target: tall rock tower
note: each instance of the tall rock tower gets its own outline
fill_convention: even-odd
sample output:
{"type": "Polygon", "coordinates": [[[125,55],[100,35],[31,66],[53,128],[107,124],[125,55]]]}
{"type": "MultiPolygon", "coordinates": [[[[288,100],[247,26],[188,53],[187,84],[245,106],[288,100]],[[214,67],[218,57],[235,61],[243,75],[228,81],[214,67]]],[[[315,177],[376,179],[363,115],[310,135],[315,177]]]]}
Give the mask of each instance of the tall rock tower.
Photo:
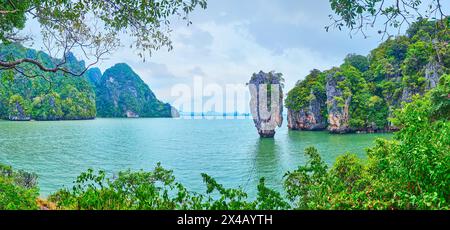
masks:
{"type": "Polygon", "coordinates": [[[283,85],[284,80],[281,73],[272,72],[266,73],[262,71],[255,73],[248,84],[251,96],[250,107],[254,122],[259,134],[263,138],[274,138],[276,126],[281,127],[283,120],[283,85]]]}

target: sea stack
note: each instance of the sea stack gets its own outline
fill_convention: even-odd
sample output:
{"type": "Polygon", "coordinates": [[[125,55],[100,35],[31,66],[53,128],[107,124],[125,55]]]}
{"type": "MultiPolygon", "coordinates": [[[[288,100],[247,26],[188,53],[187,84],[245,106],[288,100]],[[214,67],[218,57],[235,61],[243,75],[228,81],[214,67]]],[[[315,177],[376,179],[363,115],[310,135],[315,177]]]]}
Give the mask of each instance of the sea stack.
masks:
{"type": "Polygon", "coordinates": [[[276,126],[281,127],[283,120],[282,112],[283,114],[283,84],[284,80],[281,73],[272,72],[266,73],[262,71],[255,73],[248,84],[251,96],[250,108],[254,122],[260,137],[265,138],[274,138],[276,126]]]}

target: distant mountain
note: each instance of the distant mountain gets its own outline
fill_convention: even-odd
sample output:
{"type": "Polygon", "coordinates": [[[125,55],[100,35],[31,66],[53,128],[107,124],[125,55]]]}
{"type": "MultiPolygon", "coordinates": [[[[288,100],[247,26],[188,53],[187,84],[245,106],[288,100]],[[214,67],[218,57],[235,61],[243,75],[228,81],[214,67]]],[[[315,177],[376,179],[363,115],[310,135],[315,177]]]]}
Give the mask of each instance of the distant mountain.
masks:
{"type": "MultiPolygon", "coordinates": [[[[28,78],[10,70],[0,70],[0,119],[19,120],[43,120],[90,119],[95,118],[96,112],[94,91],[88,81],[83,77],[68,77],[61,74],[51,74],[40,71],[30,66],[19,66],[26,71],[40,77],[28,78]]],[[[37,60],[50,66],[54,59],[44,52],[26,48],[18,44],[0,44],[0,60],[24,58],[32,58],[37,60]]],[[[82,71],[85,67],[85,63],[76,59],[73,54],[69,54],[65,67],[75,72],[82,71]]]]}
{"type": "Polygon", "coordinates": [[[106,70],[102,75],[99,69],[95,68],[88,71],[88,79],[94,88],[96,95],[97,116],[102,117],[175,117],[179,116],[178,113],[170,104],[159,101],[145,82],[126,64],[120,63],[106,70]]]}

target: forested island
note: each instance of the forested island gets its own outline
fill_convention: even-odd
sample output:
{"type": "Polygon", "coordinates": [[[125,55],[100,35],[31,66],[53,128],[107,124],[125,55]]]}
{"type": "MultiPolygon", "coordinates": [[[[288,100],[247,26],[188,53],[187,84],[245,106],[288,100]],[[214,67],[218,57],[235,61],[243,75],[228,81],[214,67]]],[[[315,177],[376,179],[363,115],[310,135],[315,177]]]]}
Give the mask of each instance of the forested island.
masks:
{"type": "MultiPolygon", "coordinates": [[[[32,77],[24,76],[20,71],[0,70],[1,81],[0,88],[0,118],[15,121],[38,120],[76,120],[93,119],[97,117],[169,117],[178,116],[177,111],[170,104],[161,102],[135,72],[127,64],[118,64],[106,70],[103,75],[98,68],[90,68],[82,76],[72,76],[62,73],[55,74],[37,70],[25,68],[21,71],[33,72],[32,77]]],[[[8,45],[0,44],[0,56],[11,58],[29,58],[51,65],[56,62],[47,53],[23,47],[22,45],[13,43],[8,45]]],[[[64,64],[65,68],[75,72],[80,71],[86,68],[84,61],[77,60],[72,53],[68,53],[64,64]]]]}
{"type": "Polygon", "coordinates": [[[446,28],[437,29],[434,22],[423,19],[411,25],[405,35],[389,39],[381,44],[367,56],[349,54],[342,65],[325,71],[313,70],[305,79],[298,82],[295,87],[289,92],[286,100],[289,128],[293,130],[328,130],[333,133],[364,132],[381,132],[399,130],[390,120],[393,115],[393,111],[402,107],[402,102],[411,102],[413,95],[423,95],[431,89],[435,88],[443,74],[449,72],[450,64],[450,49],[448,45],[443,51],[436,43],[435,36],[448,43],[450,39],[446,28]]]}

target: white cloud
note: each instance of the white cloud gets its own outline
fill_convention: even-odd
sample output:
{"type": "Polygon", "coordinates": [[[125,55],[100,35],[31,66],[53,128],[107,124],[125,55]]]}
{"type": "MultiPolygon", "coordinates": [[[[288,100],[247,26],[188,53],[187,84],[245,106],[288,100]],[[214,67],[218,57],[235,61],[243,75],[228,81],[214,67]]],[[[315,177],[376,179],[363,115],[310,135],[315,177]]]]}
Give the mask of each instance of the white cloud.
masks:
{"type": "Polygon", "coordinates": [[[306,47],[289,48],[280,53],[275,53],[271,50],[255,42],[255,38],[248,30],[249,23],[245,21],[237,21],[224,24],[219,24],[212,21],[200,23],[188,28],[176,28],[173,35],[174,50],[170,52],[158,52],[151,59],[151,63],[142,63],[138,58],[134,58],[131,50],[122,50],[113,55],[111,61],[116,62],[126,60],[146,82],[150,85],[159,97],[168,102],[173,102],[176,98],[170,96],[170,89],[177,83],[185,83],[192,86],[192,77],[202,75],[204,84],[217,84],[225,88],[226,84],[246,83],[254,72],[275,70],[283,73],[286,80],[286,92],[300,79],[307,75],[312,68],[327,69],[338,61],[330,56],[316,52],[306,47]],[[199,38],[196,33],[202,34],[211,38],[209,42],[204,43],[204,47],[198,47],[198,44],[192,46],[192,38],[199,38]],[[166,84],[159,84],[165,80],[166,84]]]}

